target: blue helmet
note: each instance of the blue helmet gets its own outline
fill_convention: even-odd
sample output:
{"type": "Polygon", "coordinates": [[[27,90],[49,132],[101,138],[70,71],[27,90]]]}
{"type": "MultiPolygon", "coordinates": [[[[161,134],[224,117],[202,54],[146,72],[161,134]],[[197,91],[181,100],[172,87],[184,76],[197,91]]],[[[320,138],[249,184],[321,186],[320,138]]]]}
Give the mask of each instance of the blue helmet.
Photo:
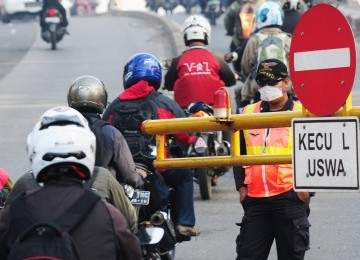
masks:
{"type": "Polygon", "coordinates": [[[142,80],[146,81],[157,90],[161,86],[162,74],[161,65],[157,58],[151,54],[145,53],[138,53],[130,58],[130,59],[127,63],[124,68],[123,78],[124,90],[130,87],[138,82],[142,80]]]}

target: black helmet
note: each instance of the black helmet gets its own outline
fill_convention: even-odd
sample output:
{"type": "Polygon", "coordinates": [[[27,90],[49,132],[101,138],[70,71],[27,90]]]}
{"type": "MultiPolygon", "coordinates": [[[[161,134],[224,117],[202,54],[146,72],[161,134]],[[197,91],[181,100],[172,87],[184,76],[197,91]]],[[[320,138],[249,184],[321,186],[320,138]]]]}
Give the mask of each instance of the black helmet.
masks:
{"type": "Polygon", "coordinates": [[[99,79],[95,77],[86,75],[87,76],[81,76],[74,80],[69,89],[67,98],[69,106],[81,112],[94,112],[102,114],[105,108],[106,108],[108,95],[104,83],[99,79]]]}

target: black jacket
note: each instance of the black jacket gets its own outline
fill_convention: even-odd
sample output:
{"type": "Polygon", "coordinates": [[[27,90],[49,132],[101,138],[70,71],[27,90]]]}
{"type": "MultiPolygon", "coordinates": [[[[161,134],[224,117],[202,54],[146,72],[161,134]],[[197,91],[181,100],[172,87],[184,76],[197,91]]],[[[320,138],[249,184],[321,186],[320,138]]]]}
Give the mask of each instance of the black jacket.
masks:
{"type": "Polygon", "coordinates": [[[62,27],[66,27],[68,24],[68,22],[65,9],[62,5],[58,0],[43,0],[43,5],[42,9],[39,14],[40,16],[40,25],[41,27],[45,27],[45,23],[43,18],[45,13],[47,9],[52,7],[53,8],[57,9],[59,11],[63,18],[62,23],[62,27]]]}
{"type": "Polygon", "coordinates": [[[301,11],[293,10],[287,10],[289,11],[284,11],[284,21],[282,26],[281,29],[283,31],[290,34],[293,34],[295,28],[302,15],[300,12],[301,11]]]}

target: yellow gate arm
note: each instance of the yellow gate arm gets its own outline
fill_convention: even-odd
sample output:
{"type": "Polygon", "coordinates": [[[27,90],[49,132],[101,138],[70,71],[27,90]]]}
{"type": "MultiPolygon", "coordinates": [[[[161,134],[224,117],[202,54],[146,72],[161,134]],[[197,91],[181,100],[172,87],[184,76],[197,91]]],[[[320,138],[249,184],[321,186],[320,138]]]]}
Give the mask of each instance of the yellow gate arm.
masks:
{"type": "MultiPolygon", "coordinates": [[[[292,163],[292,154],[270,155],[266,154],[262,155],[240,155],[240,144],[239,131],[243,129],[273,128],[282,127],[290,127],[293,118],[315,117],[304,108],[303,111],[293,111],[279,112],[231,115],[226,121],[217,119],[213,117],[200,117],[152,120],[147,120],[142,123],[142,133],[149,135],[156,135],[157,158],[154,163],[155,167],[166,168],[185,168],[223,166],[250,165],[273,164],[288,164],[292,163]],[[165,147],[166,145],[165,136],[169,134],[174,134],[194,132],[209,132],[212,131],[229,131],[231,135],[231,156],[225,156],[192,157],[184,158],[165,158],[165,147]]],[[[351,107],[351,94],[349,97],[350,102],[346,102],[342,108],[332,116],[360,116],[360,107],[351,107]]]]}

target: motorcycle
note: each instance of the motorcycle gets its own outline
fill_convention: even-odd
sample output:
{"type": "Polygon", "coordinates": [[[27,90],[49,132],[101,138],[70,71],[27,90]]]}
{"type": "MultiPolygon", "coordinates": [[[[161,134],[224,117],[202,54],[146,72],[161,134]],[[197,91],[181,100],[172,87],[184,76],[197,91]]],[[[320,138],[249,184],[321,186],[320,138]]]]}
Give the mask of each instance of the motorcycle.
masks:
{"type": "Polygon", "coordinates": [[[73,5],[70,10],[71,15],[75,15],[82,16],[95,14],[95,10],[98,3],[96,2],[98,1],[82,0],[75,0],[74,4],[73,5]]]}
{"type": "Polygon", "coordinates": [[[163,7],[166,13],[168,13],[172,14],[173,9],[179,4],[177,0],[165,0],[163,3],[163,7]]]}
{"type": "Polygon", "coordinates": [[[206,6],[204,12],[205,16],[209,19],[211,25],[216,25],[216,19],[223,13],[221,7],[221,1],[219,0],[209,0],[211,1],[207,1],[206,6]]]}
{"type": "Polygon", "coordinates": [[[157,12],[160,7],[162,7],[163,3],[163,0],[146,0],[146,7],[150,9],[152,11],[157,12]]]}
{"type": "MultiPolygon", "coordinates": [[[[196,139],[194,143],[190,145],[187,151],[187,157],[195,157],[218,156],[226,156],[230,155],[230,143],[224,140],[223,139],[223,133],[220,131],[215,131],[213,132],[200,132],[196,133],[196,139]]],[[[208,168],[193,168],[195,181],[199,186],[201,198],[204,200],[210,199],[212,194],[212,187],[217,185],[219,177],[225,174],[229,169],[229,167],[212,167],[208,168]]],[[[189,116],[196,117],[206,117],[213,116],[213,108],[209,105],[203,102],[196,102],[189,105],[186,112],[189,116]]]]}
{"type": "Polygon", "coordinates": [[[197,6],[197,2],[199,1],[193,0],[181,0],[180,3],[185,9],[186,13],[187,14],[191,14],[191,10],[196,4],[197,6]]]}
{"type": "MultiPolygon", "coordinates": [[[[155,259],[170,260],[174,259],[175,255],[175,246],[177,243],[174,225],[170,216],[170,206],[168,203],[167,195],[160,194],[158,188],[159,187],[158,176],[153,168],[142,162],[136,162],[136,166],[147,173],[143,190],[138,189],[134,190],[130,185],[124,185],[125,192],[136,209],[138,216],[138,225],[136,233],[140,240],[143,256],[145,260],[151,260],[155,259]],[[160,238],[149,243],[150,239],[148,236],[149,232],[153,232],[153,228],[162,230],[160,238]],[[158,199],[163,196],[163,201],[158,199]]],[[[167,192],[169,188],[166,186],[167,192]]],[[[166,190],[162,192],[166,194],[166,190]]]]}
{"type": "Polygon", "coordinates": [[[58,10],[54,8],[50,8],[45,11],[43,19],[47,29],[43,31],[41,35],[43,40],[48,43],[51,43],[51,48],[52,50],[56,50],[58,41],[61,41],[66,32],[66,31],[61,25],[63,17],[62,16],[58,10]]]}

